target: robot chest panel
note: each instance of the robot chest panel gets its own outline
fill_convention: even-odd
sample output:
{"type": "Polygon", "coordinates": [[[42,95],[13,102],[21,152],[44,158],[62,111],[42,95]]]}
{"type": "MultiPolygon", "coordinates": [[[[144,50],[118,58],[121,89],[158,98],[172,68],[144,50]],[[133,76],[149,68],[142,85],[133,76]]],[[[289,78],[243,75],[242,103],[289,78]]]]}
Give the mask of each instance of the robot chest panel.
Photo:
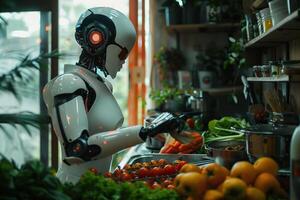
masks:
{"type": "Polygon", "coordinates": [[[105,84],[104,82],[99,80],[95,78],[91,78],[87,79],[84,80],[87,82],[89,89],[89,93],[88,98],[92,100],[90,107],[87,113],[88,120],[89,124],[89,132],[93,134],[93,133],[97,133],[101,132],[114,130],[122,126],[124,118],[121,110],[116,100],[112,94],[110,90],[105,84]]]}
{"type": "Polygon", "coordinates": [[[103,82],[99,81],[98,81],[92,85],[92,87],[95,91],[96,95],[95,100],[88,113],[89,124],[90,132],[93,133],[114,130],[122,125],[124,120],[123,115],[119,106],[116,100],[109,89],[107,87],[103,82]]]}

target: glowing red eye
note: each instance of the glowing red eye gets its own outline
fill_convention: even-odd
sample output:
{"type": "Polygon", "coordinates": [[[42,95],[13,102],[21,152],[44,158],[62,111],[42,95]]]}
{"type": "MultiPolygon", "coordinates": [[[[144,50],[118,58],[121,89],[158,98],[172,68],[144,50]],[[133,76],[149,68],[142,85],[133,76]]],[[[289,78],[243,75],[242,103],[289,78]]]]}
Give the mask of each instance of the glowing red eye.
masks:
{"type": "Polygon", "coordinates": [[[96,45],[102,43],[104,39],[103,36],[104,35],[100,32],[96,31],[92,31],[89,36],[89,39],[92,44],[96,45]]]}

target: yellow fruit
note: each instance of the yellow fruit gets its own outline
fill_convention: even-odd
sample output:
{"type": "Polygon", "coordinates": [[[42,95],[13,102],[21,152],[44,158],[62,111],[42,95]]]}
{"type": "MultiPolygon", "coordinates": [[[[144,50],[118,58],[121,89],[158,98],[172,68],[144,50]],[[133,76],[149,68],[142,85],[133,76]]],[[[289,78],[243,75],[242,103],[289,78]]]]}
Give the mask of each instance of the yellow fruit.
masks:
{"type": "Polygon", "coordinates": [[[180,173],[195,172],[201,173],[201,169],[196,165],[194,164],[188,163],[184,165],[183,165],[181,169],[180,168],[180,173]]]}
{"type": "Polygon", "coordinates": [[[262,157],[257,160],[256,161],[253,165],[254,169],[256,170],[258,174],[266,172],[272,174],[276,176],[278,172],[279,167],[276,161],[271,158],[267,157],[262,157]]]}
{"type": "Polygon", "coordinates": [[[216,190],[207,190],[204,196],[203,200],[221,200],[223,199],[223,195],[220,191],[216,190]]]}
{"type": "Polygon", "coordinates": [[[174,182],[175,188],[177,192],[181,195],[185,197],[189,197],[195,199],[197,199],[202,198],[207,188],[207,177],[203,174],[201,174],[197,172],[185,172],[187,173],[182,173],[176,176],[174,182]]]}
{"type": "Polygon", "coordinates": [[[264,192],[265,194],[270,193],[275,193],[279,191],[280,191],[280,184],[276,178],[272,174],[268,173],[261,173],[256,179],[254,185],[257,188],[264,192]]]}
{"type": "Polygon", "coordinates": [[[207,165],[206,165],[202,171],[202,173],[206,175],[208,180],[208,184],[211,188],[215,188],[219,186],[222,182],[223,183],[226,178],[227,174],[227,171],[222,168],[223,167],[215,163],[211,163],[207,165]]]}
{"type": "Polygon", "coordinates": [[[246,191],[246,200],[266,200],[266,196],[265,193],[263,193],[260,189],[253,187],[248,187],[246,191]]]}
{"type": "Polygon", "coordinates": [[[219,188],[223,194],[225,200],[244,200],[246,196],[246,191],[247,187],[246,183],[242,180],[237,178],[227,178],[219,188]]]}
{"type": "Polygon", "coordinates": [[[246,161],[239,161],[241,162],[236,162],[233,166],[230,173],[230,176],[242,179],[247,185],[251,184],[255,181],[256,175],[257,174],[252,164],[246,161]]]}

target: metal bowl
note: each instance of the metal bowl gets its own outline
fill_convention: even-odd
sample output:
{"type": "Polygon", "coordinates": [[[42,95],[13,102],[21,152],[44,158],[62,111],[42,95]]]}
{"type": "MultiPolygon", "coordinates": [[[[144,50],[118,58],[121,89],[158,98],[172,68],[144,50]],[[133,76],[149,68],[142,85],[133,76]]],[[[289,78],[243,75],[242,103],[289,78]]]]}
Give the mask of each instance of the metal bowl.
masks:
{"type": "Polygon", "coordinates": [[[246,149],[248,157],[251,162],[255,162],[257,158],[265,156],[270,157],[276,160],[279,164],[280,168],[289,168],[290,147],[290,143],[293,132],[296,126],[290,126],[285,125],[275,126],[267,124],[262,124],[260,125],[256,125],[246,129],[247,130],[243,130],[246,135],[246,149]]]}
{"type": "Polygon", "coordinates": [[[215,158],[216,162],[230,169],[233,165],[235,162],[243,160],[248,160],[247,154],[245,148],[246,150],[246,146],[245,142],[229,140],[230,141],[216,141],[211,143],[206,146],[208,156],[211,157],[215,158]],[[231,147],[239,145],[244,149],[240,150],[235,150],[227,147],[231,147]]]}

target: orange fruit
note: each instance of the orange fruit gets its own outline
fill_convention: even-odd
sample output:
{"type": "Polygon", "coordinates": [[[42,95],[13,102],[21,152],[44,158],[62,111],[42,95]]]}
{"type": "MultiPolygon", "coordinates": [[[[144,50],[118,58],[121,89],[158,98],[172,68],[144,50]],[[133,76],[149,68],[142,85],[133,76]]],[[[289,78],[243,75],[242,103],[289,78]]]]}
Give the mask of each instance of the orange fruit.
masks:
{"type": "Polygon", "coordinates": [[[255,163],[253,165],[255,170],[256,170],[258,174],[266,172],[272,174],[276,176],[278,171],[279,167],[276,161],[271,158],[267,157],[262,157],[255,161],[255,163]]]}
{"type": "Polygon", "coordinates": [[[238,178],[229,178],[225,180],[219,188],[223,194],[225,200],[233,200],[231,199],[238,200],[244,200],[246,196],[246,194],[247,184],[242,180],[238,178]]]}
{"type": "Polygon", "coordinates": [[[266,196],[260,189],[253,187],[248,187],[246,190],[246,199],[249,200],[266,200],[266,196]]]}
{"type": "Polygon", "coordinates": [[[180,173],[195,172],[201,173],[201,169],[196,165],[191,163],[186,163],[188,164],[183,165],[181,169],[180,168],[180,173]]]}
{"type": "Polygon", "coordinates": [[[218,186],[222,183],[223,183],[226,178],[227,174],[226,170],[223,169],[219,164],[215,163],[211,163],[207,165],[206,165],[202,171],[202,173],[206,175],[208,180],[208,185],[213,188],[219,187],[218,186]]]}
{"type": "Polygon", "coordinates": [[[262,191],[266,194],[270,192],[272,192],[271,193],[280,191],[280,184],[276,178],[272,174],[268,173],[261,173],[256,179],[254,185],[254,186],[262,191]]]}
{"type": "Polygon", "coordinates": [[[203,200],[221,200],[223,199],[223,195],[220,191],[216,190],[207,190],[204,196],[203,200]]]}
{"type": "Polygon", "coordinates": [[[175,189],[179,194],[186,197],[190,197],[194,199],[197,199],[202,198],[207,188],[207,179],[206,175],[198,173],[199,172],[185,172],[187,173],[182,173],[176,176],[174,181],[175,189]]]}
{"type": "Polygon", "coordinates": [[[230,173],[230,176],[239,178],[243,180],[247,185],[251,184],[255,181],[256,175],[257,174],[252,164],[246,161],[238,161],[240,162],[236,162],[233,166],[230,173]]]}
{"type": "Polygon", "coordinates": [[[226,175],[227,176],[231,175],[230,174],[230,171],[225,167],[223,166],[221,167],[223,171],[226,175]]]}

